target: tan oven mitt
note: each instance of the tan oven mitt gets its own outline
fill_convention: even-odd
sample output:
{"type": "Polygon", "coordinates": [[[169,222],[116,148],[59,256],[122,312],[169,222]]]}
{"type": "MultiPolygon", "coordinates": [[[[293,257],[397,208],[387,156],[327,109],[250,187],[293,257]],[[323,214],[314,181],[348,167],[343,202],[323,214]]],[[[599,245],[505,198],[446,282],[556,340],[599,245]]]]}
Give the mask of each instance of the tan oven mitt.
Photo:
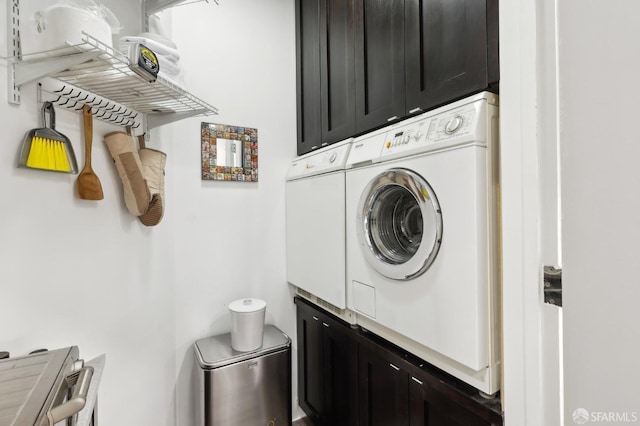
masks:
{"type": "Polygon", "coordinates": [[[104,136],[105,143],[115,163],[119,175],[123,184],[125,204],[130,213],[136,216],[140,216],[148,210],[151,199],[151,194],[143,173],[143,167],[138,153],[135,139],[131,136],[124,132],[119,131],[110,133],[104,136]]]}
{"type": "Polygon", "coordinates": [[[147,226],[155,226],[160,222],[163,216],[164,208],[164,173],[166,162],[166,154],[157,150],[147,148],[143,148],[139,150],[139,155],[143,168],[143,175],[146,180],[151,197],[149,207],[145,213],[139,216],[140,221],[147,226]]]}

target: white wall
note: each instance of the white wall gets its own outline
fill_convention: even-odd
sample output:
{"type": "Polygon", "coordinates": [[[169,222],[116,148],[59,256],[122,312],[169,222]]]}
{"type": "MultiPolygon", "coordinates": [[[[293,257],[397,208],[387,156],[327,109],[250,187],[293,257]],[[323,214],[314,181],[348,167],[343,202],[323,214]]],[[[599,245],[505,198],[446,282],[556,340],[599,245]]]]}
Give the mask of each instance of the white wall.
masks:
{"type": "MultiPolygon", "coordinates": [[[[0,61],[0,128],[4,129],[0,149],[0,188],[2,211],[0,225],[0,347],[16,356],[41,347],[52,349],[78,344],[82,356],[88,359],[106,352],[107,363],[101,386],[99,406],[102,424],[142,424],[173,425],[173,393],[175,362],[175,270],[172,254],[174,235],[174,215],[170,208],[161,225],[152,229],[143,226],[124,209],[120,180],[100,136],[118,128],[94,122],[93,168],[101,180],[105,199],[101,201],[78,200],[75,186],[76,176],[16,168],[17,153],[25,133],[32,128],[41,127],[39,105],[36,100],[34,84],[26,85],[22,91],[22,104],[17,106],[7,104],[6,61],[0,61]]],[[[80,164],[84,164],[84,148],[81,133],[81,115],[59,109],[57,113],[57,128],[71,139],[80,164]]],[[[6,1],[2,1],[0,21],[5,23],[6,1]]],[[[2,32],[0,48],[5,57],[6,35],[2,32]]]]}
{"type": "MultiPolygon", "coordinates": [[[[226,303],[239,297],[254,296],[267,300],[267,319],[294,338],[294,310],[285,277],[284,244],[284,179],[286,167],[295,154],[295,79],[293,2],[289,0],[270,1],[242,0],[184,6],[173,9],[174,33],[187,69],[187,86],[198,96],[219,108],[221,114],[205,120],[259,128],[259,183],[204,182],[200,180],[199,119],[193,119],[152,130],[150,147],[168,152],[166,175],[167,199],[165,218],[157,228],[143,227],[124,207],[120,182],[100,136],[118,128],[94,122],[93,166],[103,185],[104,201],[80,201],[74,193],[76,176],[16,168],[16,156],[24,135],[30,129],[41,125],[34,84],[24,86],[20,107],[7,104],[6,84],[0,84],[0,128],[4,129],[0,152],[0,207],[0,350],[8,350],[16,356],[40,347],[55,348],[77,344],[86,359],[106,352],[107,363],[100,390],[100,423],[107,425],[189,425],[192,417],[190,371],[192,364],[191,345],[196,338],[229,330],[226,303]]],[[[84,163],[80,115],[58,109],[57,128],[71,138],[79,163],[84,163]]],[[[126,0],[103,2],[121,15],[127,33],[139,22],[139,5],[131,7],[126,0]]],[[[6,34],[0,32],[0,56],[6,56],[6,34]]],[[[6,81],[7,63],[0,60],[0,81],[6,81]]],[[[0,22],[6,22],[6,0],[0,2],[0,22]]],[[[53,3],[42,1],[28,7],[53,3]]]]}
{"type": "Polygon", "coordinates": [[[267,322],[274,324],[293,338],[295,334],[294,309],[286,282],[285,263],[284,180],[289,161],[295,156],[295,60],[294,3],[290,0],[265,1],[259,0],[223,1],[218,5],[202,3],[172,9],[173,38],[181,49],[190,89],[219,108],[219,116],[186,120],[172,126],[174,149],[174,194],[176,230],[175,260],[176,264],[176,321],[178,425],[190,425],[192,420],[191,406],[194,398],[191,376],[193,366],[192,343],[199,338],[229,330],[230,322],[227,305],[231,301],[245,297],[259,297],[267,302],[267,322]],[[259,179],[258,183],[200,181],[200,121],[238,125],[257,128],[259,141],[259,179]]]}
{"type": "Polygon", "coordinates": [[[640,380],[640,341],[638,300],[640,300],[638,249],[640,237],[640,199],[637,195],[640,181],[640,141],[635,126],[638,122],[640,88],[637,84],[640,66],[640,50],[636,47],[640,34],[640,3],[632,0],[604,3],[597,1],[561,1],[558,8],[560,127],[561,160],[562,164],[564,292],[565,425],[573,424],[573,411],[581,407],[590,413],[590,424],[620,424],[640,422],[640,395],[637,385],[640,380]]]}

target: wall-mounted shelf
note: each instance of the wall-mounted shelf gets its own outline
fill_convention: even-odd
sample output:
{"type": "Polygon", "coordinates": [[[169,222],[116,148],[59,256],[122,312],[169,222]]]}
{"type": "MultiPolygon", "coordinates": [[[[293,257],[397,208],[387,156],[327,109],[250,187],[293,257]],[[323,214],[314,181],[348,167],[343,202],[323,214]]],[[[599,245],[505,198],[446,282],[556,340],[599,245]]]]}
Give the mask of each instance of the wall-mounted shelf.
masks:
{"type": "MultiPolygon", "coordinates": [[[[191,117],[218,114],[217,109],[188,92],[183,87],[160,75],[155,82],[149,82],[130,69],[128,58],[118,51],[83,32],[82,43],[35,54],[23,55],[21,50],[20,29],[20,0],[8,0],[7,5],[7,26],[9,62],[8,79],[9,103],[20,104],[20,87],[24,84],[51,77],[61,82],[60,87],[48,90],[41,87],[44,91],[56,96],[53,102],[67,107],[79,102],[91,103],[96,118],[124,126],[144,124],[144,128],[152,128],[191,117]]],[[[154,10],[162,10],[185,2],[172,0],[143,0],[143,10],[146,15],[148,5],[154,10]]]]}
{"type": "Polygon", "coordinates": [[[146,115],[148,128],[155,127],[193,116],[217,114],[217,109],[194,96],[173,82],[159,75],[155,82],[150,83],[130,69],[128,57],[83,32],[83,43],[51,51],[30,55],[25,55],[20,59],[13,60],[15,85],[18,86],[47,77],[52,77],[64,83],[70,88],[74,88],[115,102],[129,109],[146,115]]]}

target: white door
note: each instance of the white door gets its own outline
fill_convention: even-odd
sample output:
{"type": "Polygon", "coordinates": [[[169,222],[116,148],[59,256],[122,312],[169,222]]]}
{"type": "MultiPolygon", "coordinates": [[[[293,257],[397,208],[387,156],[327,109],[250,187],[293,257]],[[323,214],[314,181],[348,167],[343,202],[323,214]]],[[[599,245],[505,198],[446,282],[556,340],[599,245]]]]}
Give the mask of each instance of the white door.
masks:
{"type": "Polygon", "coordinates": [[[564,346],[564,424],[640,424],[640,133],[636,127],[640,122],[640,1],[565,0],[558,2],[559,76],[562,229],[564,346]]]}

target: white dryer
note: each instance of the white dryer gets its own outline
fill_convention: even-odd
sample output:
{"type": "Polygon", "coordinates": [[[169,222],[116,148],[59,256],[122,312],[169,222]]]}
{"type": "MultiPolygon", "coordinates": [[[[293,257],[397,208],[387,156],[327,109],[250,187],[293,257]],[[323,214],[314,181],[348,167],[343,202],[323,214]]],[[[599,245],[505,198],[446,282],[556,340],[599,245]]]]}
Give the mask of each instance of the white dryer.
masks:
{"type": "Polygon", "coordinates": [[[352,138],[294,159],[288,170],[286,186],[286,253],[287,279],[289,283],[296,287],[299,294],[341,316],[346,306],[346,285],[345,188],[345,165],[352,138]]]}
{"type": "Polygon", "coordinates": [[[355,139],[346,165],[347,203],[347,271],[348,307],[356,312],[358,324],[382,336],[488,394],[499,391],[499,339],[498,218],[497,205],[498,189],[498,100],[495,94],[482,93],[407,120],[387,130],[355,139]]]}

